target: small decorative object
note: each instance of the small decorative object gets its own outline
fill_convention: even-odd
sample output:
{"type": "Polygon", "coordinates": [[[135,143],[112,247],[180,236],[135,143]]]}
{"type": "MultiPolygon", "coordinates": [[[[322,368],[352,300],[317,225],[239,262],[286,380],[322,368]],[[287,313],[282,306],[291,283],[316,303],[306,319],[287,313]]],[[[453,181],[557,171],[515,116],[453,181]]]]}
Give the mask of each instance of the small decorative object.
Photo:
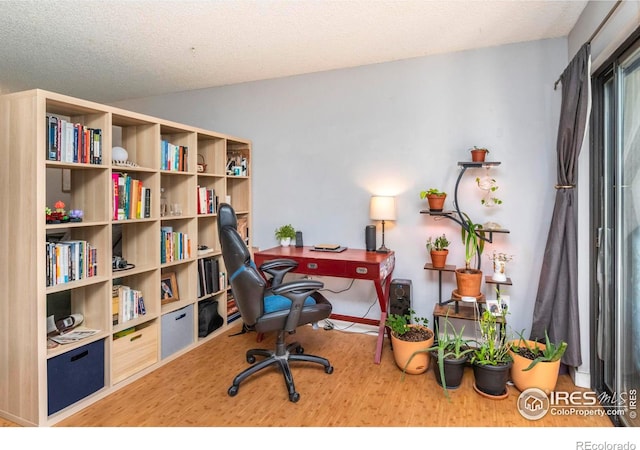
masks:
{"type": "Polygon", "coordinates": [[[198,173],[202,173],[206,172],[207,165],[205,159],[203,155],[199,154],[198,155],[197,171],[198,173]]]}
{"type": "Polygon", "coordinates": [[[127,161],[128,159],[128,154],[127,150],[122,147],[116,146],[112,148],[112,160],[117,161],[127,161]]]}
{"type": "Polygon", "coordinates": [[[498,189],[497,180],[487,175],[483,177],[476,177],[476,181],[477,185],[481,190],[485,191],[485,194],[481,201],[481,204],[486,207],[491,207],[503,204],[502,200],[496,197],[495,193],[498,189]]]}
{"type": "Polygon", "coordinates": [[[53,224],[69,222],[70,219],[66,212],[64,208],[65,207],[65,203],[61,201],[57,201],[54,205],[56,211],[52,211],[50,208],[46,207],[45,211],[46,215],[46,223],[53,224]]]}
{"type": "Polygon", "coordinates": [[[73,209],[75,210],[70,210],[69,213],[70,222],[82,222],[83,216],[83,211],[79,209],[73,209]]]}
{"type": "Polygon", "coordinates": [[[471,154],[473,163],[474,162],[484,162],[485,160],[486,154],[488,154],[489,150],[485,148],[481,147],[474,146],[474,147],[470,149],[471,154]]]}
{"type": "Polygon", "coordinates": [[[296,236],[294,227],[290,224],[287,224],[280,227],[275,230],[275,236],[280,242],[283,247],[289,246],[292,240],[296,236]]]}
{"type": "Polygon", "coordinates": [[[161,274],[161,304],[173,302],[179,300],[178,287],[177,281],[175,272],[161,274]]]}
{"type": "Polygon", "coordinates": [[[506,272],[506,262],[513,260],[513,255],[508,255],[504,253],[498,253],[494,251],[488,258],[493,262],[493,272],[492,279],[495,281],[507,281],[506,272]]]}
{"type": "Polygon", "coordinates": [[[128,160],[128,154],[127,150],[120,146],[116,146],[112,148],[112,164],[117,166],[138,167],[136,163],[128,160]]]}
{"type": "Polygon", "coordinates": [[[429,204],[429,210],[433,212],[441,212],[443,209],[445,200],[447,195],[446,192],[441,191],[435,188],[431,188],[431,189],[420,192],[420,199],[427,199],[429,204]]]}

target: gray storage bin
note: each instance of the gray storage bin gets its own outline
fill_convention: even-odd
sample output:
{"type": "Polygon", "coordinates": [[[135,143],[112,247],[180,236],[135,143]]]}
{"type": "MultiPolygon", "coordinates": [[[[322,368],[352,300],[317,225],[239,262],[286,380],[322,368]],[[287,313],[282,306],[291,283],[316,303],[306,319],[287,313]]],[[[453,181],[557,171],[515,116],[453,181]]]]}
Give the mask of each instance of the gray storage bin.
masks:
{"type": "Polygon", "coordinates": [[[162,316],[161,321],[161,358],[163,359],[188,346],[194,342],[194,322],[193,305],[189,305],[185,307],[162,316]]]}

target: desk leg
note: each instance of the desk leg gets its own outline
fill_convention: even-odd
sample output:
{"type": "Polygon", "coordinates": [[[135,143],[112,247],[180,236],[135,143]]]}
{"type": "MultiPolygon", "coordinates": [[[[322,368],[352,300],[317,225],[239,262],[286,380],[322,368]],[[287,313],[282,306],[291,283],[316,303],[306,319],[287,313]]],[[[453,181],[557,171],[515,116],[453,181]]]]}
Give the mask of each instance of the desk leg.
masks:
{"type": "Polygon", "coordinates": [[[384,281],[384,289],[380,280],[375,280],[374,282],[380,306],[381,312],[376,350],[374,361],[376,364],[380,364],[383,344],[386,331],[386,321],[388,308],[389,296],[388,297],[391,278],[391,274],[389,274],[384,281]]]}

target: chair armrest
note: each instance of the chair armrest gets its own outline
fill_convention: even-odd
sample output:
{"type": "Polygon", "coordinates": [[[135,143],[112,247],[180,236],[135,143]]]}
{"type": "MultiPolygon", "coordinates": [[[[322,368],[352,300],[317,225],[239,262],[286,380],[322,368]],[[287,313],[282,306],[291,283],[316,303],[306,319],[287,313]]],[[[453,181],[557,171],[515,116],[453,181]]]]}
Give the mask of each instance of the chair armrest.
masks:
{"type": "Polygon", "coordinates": [[[305,295],[305,297],[318,290],[324,287],[324,283],[318,280],[301,279],[284,283],[276,287],[272,287],[272,292],[277,295],[282,295],[286,296],[287,293],[292,293],[305,295]]]}
{"type": "Polygon", "coordinates": [[[291,300],[292,304],[290,309],[284,329],[289,332],[294,331],[298,325],[299,318],[305,301],[308,296],[322,288],[324,283],[317,280],[302,279],[284,283],[272,289],[272,292],[277,295],[281,295],[291,300]]]}
{"type": "Polygon", "coordinates": [[[272,260],[266,261],[259,267],[261,271],[271,276],[271,286],[277,286],[282,284],[285,275],[290,271],[296,268],[299,264],[295,261],[290,259],[276,259],[272,260]]]}

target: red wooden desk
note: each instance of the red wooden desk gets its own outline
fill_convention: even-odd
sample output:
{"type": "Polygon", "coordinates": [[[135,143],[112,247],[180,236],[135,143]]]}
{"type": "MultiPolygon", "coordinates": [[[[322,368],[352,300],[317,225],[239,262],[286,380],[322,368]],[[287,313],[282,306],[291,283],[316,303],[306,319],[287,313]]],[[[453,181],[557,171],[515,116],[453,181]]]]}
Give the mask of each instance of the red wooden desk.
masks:
{"type": "Polygon", "coordinates": [[[381,318],[377,320],[337,314],[332,314],[331,318],[341,320],[378,326],[379,330],[374,363],[380,363],[385,330],[385,323],[387,315],[389,295],[389,288],[395,264],[395,252],[381,253],[359,249],[348,249],[341,252],[331,252],[315,251],[310,247],[281,246],[254,253],[254,261],[258,267],[266,261],[279,258],[285,258],[295,260],[299,265],[293,272],[301,274],[367,280],[373,281],[376,291],[381,311],[381,318]]]}

